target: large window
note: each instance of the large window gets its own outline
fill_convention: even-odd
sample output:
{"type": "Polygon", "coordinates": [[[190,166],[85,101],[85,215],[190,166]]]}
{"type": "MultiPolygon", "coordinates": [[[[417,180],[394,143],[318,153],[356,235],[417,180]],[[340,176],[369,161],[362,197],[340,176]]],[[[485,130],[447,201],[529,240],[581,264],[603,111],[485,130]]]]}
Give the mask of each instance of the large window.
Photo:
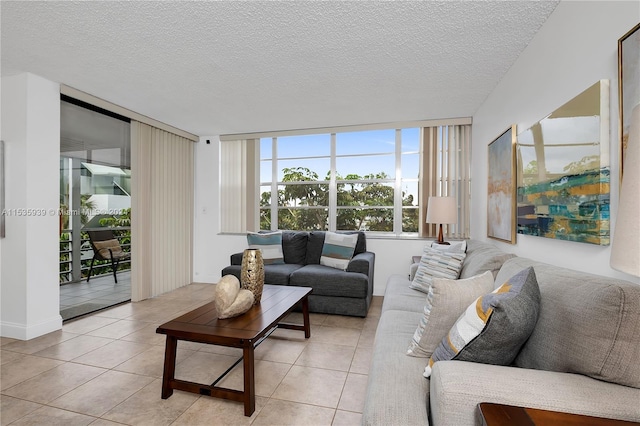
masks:
{"type": "Polygon", "coordinates": [[[431,237],[435,234],[436,226],[425,224],[426,202],[429,196],[455,196],[458,200],[459,221],[456,225],[447,226],[447,237],[468,237],[468,217],[470,178],[470,124],[422,127],[420,121],[415,126],[347,128],[308,131],[285,132],[280,134],[247,135],[242,139],[234,139],[230,136],[221,137],[221,232],[245,232],[249,230],[362,230],[383,235],[431,237]]]}
{"type": "Polygon", "coordinates": [[[260,229],[341,230],[361,230],[400,234],[418,232],[418,212],[419,128],[347,132],[265,138],[260,139],[260,229]]]}

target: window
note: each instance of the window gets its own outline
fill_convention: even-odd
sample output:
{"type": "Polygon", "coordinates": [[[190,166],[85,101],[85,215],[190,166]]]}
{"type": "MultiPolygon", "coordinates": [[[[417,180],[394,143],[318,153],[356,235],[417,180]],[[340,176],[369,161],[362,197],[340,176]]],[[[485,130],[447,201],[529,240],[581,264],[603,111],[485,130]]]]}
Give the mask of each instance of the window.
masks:
{"type": "Polygon", "coordinates": [[[234,141],[231,136],[221,137],[221,194],[230,193],[224,200],[225,209],[221,211],[222,232],[245,232],[249,230],[362,230],[383,235],[435,236],[435,227],[425,224],[426,206],[419,203],[432,195],[455,196],[459,199],[459,223],[448,227],[447,238],[468,236],[468,212],[470,156],[470,125],[424,127],[417,125],[394,128],[344,128],[305,132],[301,131],[261,135],[234,141]],[[259,170],[258,176],[250,177],[242,171],[259,170]],[[251,188],[252,181],[257,190],[251,188]]]}

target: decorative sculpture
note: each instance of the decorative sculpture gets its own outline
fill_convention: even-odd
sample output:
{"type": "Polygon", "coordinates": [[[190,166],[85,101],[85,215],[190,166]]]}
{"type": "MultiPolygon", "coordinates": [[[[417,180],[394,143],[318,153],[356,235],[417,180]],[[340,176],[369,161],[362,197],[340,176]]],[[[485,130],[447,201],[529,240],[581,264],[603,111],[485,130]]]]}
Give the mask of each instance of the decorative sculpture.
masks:
{"type": "Polygon", "coordinates": [[[244,289],[240,289],[240,282],[234,275],[226,275],[221,278],[216,287],[214,301],[219,319],[231,318],[242,314],[248,311],[254,305],[254,296],[252,292],[244,289]]]}
{"type": "Polygon", "coordinates": [[[260,304],[264,283],[264,266],[262,254],[259,249],[246,249],[243,253],[241,268],[241,288],[249,290],[254,294],[254,304],[260,304]]]}

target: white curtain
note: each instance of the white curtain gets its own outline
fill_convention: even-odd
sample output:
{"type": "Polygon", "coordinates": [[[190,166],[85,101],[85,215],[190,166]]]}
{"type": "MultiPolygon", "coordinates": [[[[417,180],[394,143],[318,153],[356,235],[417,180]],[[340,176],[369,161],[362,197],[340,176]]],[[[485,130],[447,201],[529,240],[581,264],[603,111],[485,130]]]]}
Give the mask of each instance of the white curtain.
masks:
{"type": "Polygon", "coordinates": [[[132,120],[131,125],[132,187],[132,239],[131,243],[132,259],[132,301],[138,301],[164,293],[191,283],[192,274],[194,167],[193,162],[194,148],[191,140],[163,130],[132,120]]]}
{"type": "Polygon", "coordinates": [[[449,126],[427,127],[423,128],[422,147],[420,216],[421,236],[429,238],[438,236],[438,224],[425,224],[427,205],[428,196],[449,196],[457,198],[458,210],[458,220],[456,225],[443,225],[444,239],[455,239],[468,238],[470,234],[470,175],[471,153],[471,125],[453,125],[449,126]]]}
{"type": "Polygon", "coordinates": [[[244,233],[248,231],[256,231],[259,226],[258,220],[259,214],[258,210],[259,190],[259,140],[253,139],[244,140],[224,141],[220,143],[220,160],[221,164],[220,171],[220,228],[222,233],[244,233]]]}

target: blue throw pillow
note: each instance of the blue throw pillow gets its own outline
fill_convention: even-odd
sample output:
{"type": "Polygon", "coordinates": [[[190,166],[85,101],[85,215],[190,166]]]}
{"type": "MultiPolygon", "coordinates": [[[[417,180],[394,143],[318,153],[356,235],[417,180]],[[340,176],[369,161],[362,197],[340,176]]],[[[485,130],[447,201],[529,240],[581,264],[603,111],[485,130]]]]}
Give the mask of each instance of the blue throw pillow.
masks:
{"type": "Polygon", "coordinates": [[[255,233],[251,232],[247,234],[247,239],[250,249],[260,249],[263,257],[264,264],[285,264],[282,246],[282,231],[275,231],[277,232],[265,233],[255,233]]]}
{"type": "Polygon", "coordinates": [[[340,234],[332,232],[326,232],[322,253],[320,260],[320,264],[334,268],[343,270],[347,269],[349,263],[353,256],[358,239],[358,234],[340,234]]]}

